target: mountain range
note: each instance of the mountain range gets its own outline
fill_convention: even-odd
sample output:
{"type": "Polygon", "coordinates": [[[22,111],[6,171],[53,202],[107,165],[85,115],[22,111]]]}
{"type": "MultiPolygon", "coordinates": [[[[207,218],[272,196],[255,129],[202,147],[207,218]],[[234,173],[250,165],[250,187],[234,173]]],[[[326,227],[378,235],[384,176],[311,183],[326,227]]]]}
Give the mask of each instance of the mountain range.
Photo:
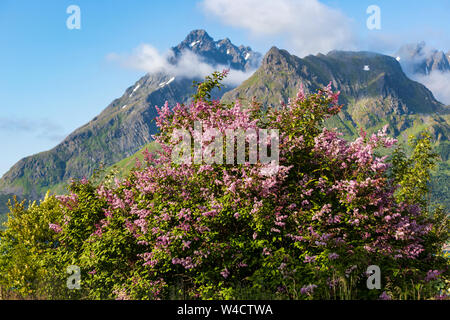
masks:
{"type": "Polygon", "coordinates": [[[431,91],[423,85],[408,78],[397,59],[390,56],[369,52],[355,52],[333,51],[327,54],[310,55],[301,59],[273,46],[265,56],[259,69],[248,79],[235,89],[226,93],[222,99],[229,102],[238,99],[248,100],[255,97],[267,107],[276,106],[281,101],[286,102],[288,98],[294,96],[301,83],[307,92],[312,92],[330,83],[335,88],[341,91],[340,102],[344,107],[338,115],[327,120],[325,126],[339,129],[349,139],[358,136],[359,128],[363,128],[371,133],[388,124],[388,133],[404,143],[410,135],[415,135],[425,128],[429,129],[434,139],[435,147],[442,160],[432,180],[431,187],[433,200],[450,208],[449,194],[450,176],[449,144],[450,132],[450,108],[435,99],[431,91]]]}
{"type": "MultiPolygon", "coordinates": [[[[356,136],[361,127],[372,133],[388,123],[392,135],[403,140],[410,134],[415,134],[425,128],[430,128],[443,161],[433,183],[435,198],[442,202],[447,202],[450,169],[448,155],[450,130],[449,107],[436,100],[431,92],[425,86],[408,78],[399,62],[411,52],[418,49],[401,49],[402,55],[401,59],[371,52],[353,52],[337,51],[300,58],[273,46],[263,57],[248,46],[234,46],[228,38],[216,42],[203,30],[194,30],[181,43],[174,47],[170,63],[175,64],[185,51],[190,51],[212,66],[227,66],[235,70],[248,71],[260,67],[238,87],[229,86],[222,91],[214,93],[216,97],[222,97],[225,101],[246,100],[256,97],[268,109],[293,96],[302,83],[307,93],[331,83],[334,89],[341,91],[340,102],[346,106],[339,115],[328,120],[326,126],[339,128],[349,138],[356,136]]],[[[53,149],[21,160],[10,169],[0,180],[0,200],[13,194],[32,200],[40,198],[49,189],[56,193],[62,192],[69,179],[87,177],[102,163],[107,166],[119,163],[119,167],[127,168],[143,147],[149,145],[156,130],[153,120],[156,115],[155,105],[161,106],[167,101],[171,107],[178,102],[187,103],[194,91],[191,81],[199,79],[176,76],[162,72],[154,74],[147,74],[126,90],[120,98],[116,99],[100,114],[91,121],[71,134],[60,144],[53,149]]],[[[449,60],[441,61],[442,56],[436,53],[436,59],[426,63],[426,68],[447,68],[449,60]]],[[[420,65],[417,72],[424,70],[420,65]]]]}
{"type": "Polygon", "coordinates": [[[222,98],[226,101],[232,101],[238,99],[249,99],[254,96],[267,107],[272,107],[294,95],[302,83],[306,92],[312,92],[330,83],[335,88],[341,91],[340,102],[345,105],[338,117],[331,119],[329,125],[333,124],[350,136],[356,134],[359,128],[364,128],[370,131],[376,130],[388,123],[393,135],[398,136],[406,133],[420,123],[424,125],[429,125],[436,140],[440,142],[447,141],[450,135],[450,128],[448,122],[448,114],[449,108],[435,99],[430,91],[423,85],[411,80],[406,76],[397,60],[389,56],[368,52],[355,52],[333,51],[325,55],[321,54],[308,56],[302,59],[290,54],[273,46],[265,56],[259,69],[236,89],[226,93],[222,98]]]}
{"type": "MultiPolygon", "coordinates": [[[[162,106],[166,101],[171,105],[188,102],[195,90],[192,85],[193,80],[202,80],[198,78],[180,77],[164,72],[148,73],[127,89],[121,97],[114,100],[97,116],[85,125],[79,128],[72,133],[53,149],[22,159],[11,168],[0,180],[0,195],[4,198],[16,195],[20,198],[35,200],[41,198],[49,188],[56,193],[63,192],[68,181],[72,178],[89,177],[100,164],[107,166],[111,165],[133,154],[143,146],[151,141],[151,136],[157,131],[153,120],[157,114],[154,106],[162,106]]],[[[197,55],[201,60],[214,66],[226,66],[232,69],[243,71],[248,71],[257,67],[261,59],[261,54],[253,51],[249,46],[236,46],[227,38],[216,42],[203,30],[194,30],[188,34],[184,41],[172,48],[173,54],[169,62],[176,65],[183,52],[190,51],[197,55]]],[[[222,94],[233,87],[229,85],[220,91],[215,92],[215,97],[219,98],[222,94]]]]}
{"type": "Polygon", "coordinates": [[[397,51],[396,56],[398,60],[402,65],[406,73],[415,74],[427,75],[434,71],[446,72],[450,72],[450,51],[446,53],[442,51],[427,46],[425,42],[421,42],[416,44],[407,44],[403,46],[397,51]]]}

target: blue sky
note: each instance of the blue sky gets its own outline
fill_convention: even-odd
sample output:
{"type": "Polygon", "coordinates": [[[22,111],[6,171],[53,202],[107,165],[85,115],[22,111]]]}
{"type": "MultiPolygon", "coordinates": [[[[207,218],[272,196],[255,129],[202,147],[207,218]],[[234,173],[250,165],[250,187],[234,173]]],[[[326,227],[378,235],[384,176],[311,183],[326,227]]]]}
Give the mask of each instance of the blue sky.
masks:
{"type": "Polygon", "coordinates": [[[370,1],[360,0],[277,0],[260,0],[261,6],[267,5],[269,9],[261,13],[252,9],[253,0],[176,0],[168,1],[146,0],[41,0],[0,0],[0,37],[1,41],[0,60],[0,148],[2,152],[0,159],[0,176],[16,162],[26,156],[52,148],[68,134],[93,118],[144,74],[146,70],[130,70],[107,58],[109,54],[128,55],[142,43],[150,44],[162,52],[182,41],[189,31],[196,29],[205,29],[215,39],[230,38],[236,45],[245,44],[264,54],[273,44],[300,55],[337,46],[343,49],[367,49],[390,53],[405,42],[414,42],[426,40],[428,44],[445,51],[450,50],[450,0],[433,0],[432,3],[418,0],[374,0],[370,1]],[[381,30],[368,30],[366,26],[366,8],[373,3],[381,8],[381,30]],[[70,5],[78,5],[81,10],[81,30],[69,30],[66,26],[67,15],[66,8],[70,5]],[[286,6],[290,17],[285,19],[271,7],[274,3],[286,6]],[[305,1],[312,5],[308,9],[303,9],[305,1]],[[308,10],[316,11],[317,17],[311,16],[308,10]],[[287,21],[293,21],[291,26],[283,24],[287,21]],[[266,23],[264,14],[270,14],[266,23]],[[328,21],[317,25],[316,21],[328,21]],[[243,6],[248,3],[247,11],[243,6]]]}

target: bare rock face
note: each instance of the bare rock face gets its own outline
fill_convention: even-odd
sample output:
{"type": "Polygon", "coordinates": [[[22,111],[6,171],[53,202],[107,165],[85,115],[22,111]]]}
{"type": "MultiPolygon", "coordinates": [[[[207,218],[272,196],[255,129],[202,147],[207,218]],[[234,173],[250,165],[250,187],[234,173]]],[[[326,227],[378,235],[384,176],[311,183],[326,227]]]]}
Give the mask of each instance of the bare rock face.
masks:
{"type": "Polygon", "coordinates": [[[204,58],[207,62],[213,65],[220,65],[227,66],[233,69],[244,71],[247,71],[258,67],[262,56],[260,53],[252,51],[250,47],[242,45],[238,47],[233,44],[228,38],[221,40],[215,41],[203,30],[194,30],[177,46],[172,49],[177,59],[183,51],[188,50],[193,52],[204,58]]]}
{"type": "Polygon", "coordinates": [[[434,71],[446,72],[450,72],[450,52],[446,54],[442,51],[439,51],[433,48],[428,47],[423,41],[417,44],[409,44],[402,46],[396,54],[399,59],[401,64],[404,68],[406,73],[412,75],[416,74],[427,75],[434,71]]]}

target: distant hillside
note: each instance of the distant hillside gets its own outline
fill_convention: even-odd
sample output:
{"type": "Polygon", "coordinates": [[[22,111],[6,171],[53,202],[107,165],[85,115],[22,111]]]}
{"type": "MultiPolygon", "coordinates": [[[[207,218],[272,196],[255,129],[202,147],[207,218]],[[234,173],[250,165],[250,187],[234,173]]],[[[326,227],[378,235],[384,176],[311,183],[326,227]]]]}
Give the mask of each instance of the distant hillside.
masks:
{"type": "Polygon", "coordinates": [[[154,140],[153,141],[143,147],[137,152],[131,156],[124,159],[107,168],[105,173],[108,173],[115,169],[119,178],[125,177],[136,165],[136,161],[139,160],[143,166],[145,164],[144,157],[144,152],[147,151],[150,153],[153,153],[160,149],[154,140]]]}
{"type": "Polygon", "coordinates": [[[410,44],[404,45],[397,51],[396,56],[404,68],[407,74],[416,74],[427,75],[433,71],[446,72],[450,72],[450,52],[446,54],[442,51],[428,47],[424,41],[416,44],[410,44]]]}

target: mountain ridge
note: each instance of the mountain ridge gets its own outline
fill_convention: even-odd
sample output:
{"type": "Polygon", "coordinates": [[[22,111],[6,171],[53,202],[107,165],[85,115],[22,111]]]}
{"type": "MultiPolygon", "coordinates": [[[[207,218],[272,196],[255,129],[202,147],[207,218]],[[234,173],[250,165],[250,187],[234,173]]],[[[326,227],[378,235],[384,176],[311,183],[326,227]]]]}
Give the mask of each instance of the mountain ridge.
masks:
{"type": "Polygon", "coordinates": [[[404,68],[406,73],[411,74],[427,75],[434,71],[445,72],[450,72],[450,50],[447,54],[443,51],[428,47],[424,41],[416,44],[408,44],[401,46],[395,55],[404,68]]]}
{"type": "Polygon", "coordinates": [[[331,51],[327,55],[321,54],[308,56],[303,59],[290,54],[285,50],[272,47],[263,59],[261,66],[255,73],[240,86],[224,95],[223,99],[230,101],[240,97],[251,97],[258,93],[265,104],[278,104],[280,100],[285,101],[294,94],[297,89],[302,84],[307,92],[317,90],[331,82],[334,88],[341,91],[341,103],[353,103],[359,99],[381,96],[385,99],[389,97],[393,100],[388,111],[393,111],[398,114],[432,114],[436,113],[447,114],[450,108],[436,100],[430,90],[421,84],[408,78],[397,61],[389,56],[371,52],[331,51]],[[274,92],[275,97],[261,95],[261,91],[268,92],[267,88],[278,84],[279,90],[274,92]],[[412,97],[419,97],[416,101],[412,97]],[[369,67],[368,71],[363,69],[369,67]]]}
{"type": "Polygon", "coordinates": [[[433,181],[434,199],[440,201],[450,208],[447,189],[450,184],[449,140],[450,136],[450,108],[436,100],[430,90],[421,84],[408,78],[395,58],[377,53],[367,52],[331,51],[327,55],[321,54],[299,58],[284,50],[272,47],[263,59],[261,66],[255,73],[238,87],[224,94],[223,100],[229,102],[239,99],[249,101],[254,97],[266,107],[274,107],[294,96],[302,84],[306,93],[310,93],[331,83],[334,90],[341,91],[339,102],[344,105],[340,113],[324,122],[327,128],[336,128],[344,133],[344,137],[351,139],[357,136],[361,127],[371,134],[387,124],[389,134],[405,142],[409,135],[416,135],[425,128],[429,129],[434,139],[436,148],[442,159],[433,181]]]}
{"type": "MultiPolygon", "coordinates": [[[[61,193],[70,178],[89,177],[102,162],[106,167],[134,154],[143,146],[151,141],[151,136],[156,133],[156,126],[153,120],[157,114],[155,105],[162,106],[167,101],[170,105],[174,105],[178,102],[185,103],[189,101],[195,90],[192,85],[193,80],[202,80],[195,77],[189,78],[162,72],[152,74],[148,73],[143,76],[131,86],[126,89],[122,96],[112,101],[102,112],[87,123],[73,131],[60,144],[49,150],[26,157],[20,160],[0,178],[0,195],[17,195],[21,198],[36,200],[40,198],[50,189],[54,192],[61,193]]],[[[244,46],[237,47],[228,39],[215,41],[203,30],[194,30],[179,44],[172,48],[174,54],[171,63],[176,65],[177,59],[185,50],[189,50],[208,63],[215,65],[225,65],[238,70],[247,71],[254,67],[258,62],[259,53],[252,51],[250,47],[244,46]],[[198,41],[197,46],[185,46],[190,43],[198,41]],[[245,59],[248,53],[253,59],[245,59]],[[220,49],[219,43],[223,43],[224,48],[220,49]],[[225,49],[225,58],[222,54],[225,49]]],[[[225,91],[234,88],[230,86],[214,93],[216,97],[220,97],[225,91]]],[[[0,210],[6,210],[4,205],[0,210]]]]}

